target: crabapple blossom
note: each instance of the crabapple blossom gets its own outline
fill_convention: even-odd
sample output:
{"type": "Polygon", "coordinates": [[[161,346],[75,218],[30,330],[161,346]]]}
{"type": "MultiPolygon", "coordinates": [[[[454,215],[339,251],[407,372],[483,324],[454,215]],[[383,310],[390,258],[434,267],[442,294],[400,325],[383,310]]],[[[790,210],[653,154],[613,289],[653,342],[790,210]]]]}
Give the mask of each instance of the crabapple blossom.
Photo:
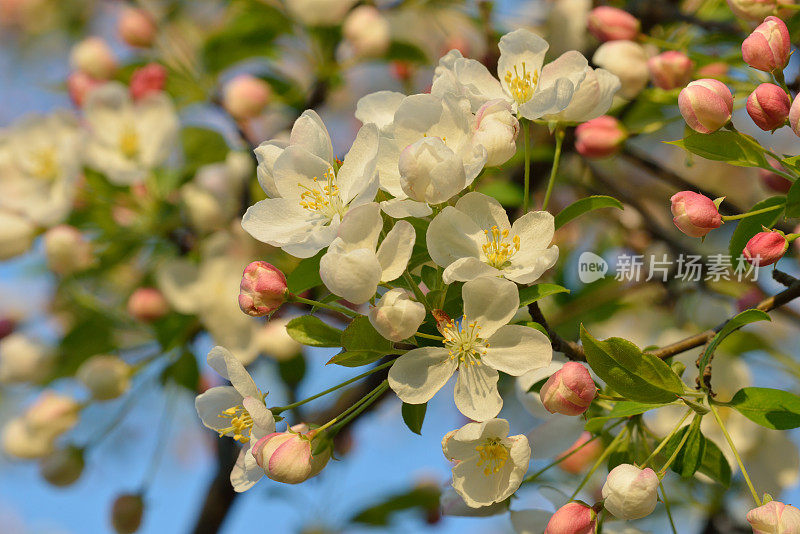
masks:
{"type": "Polygon", "coordinates": [[[617,518],[625,520],[638,519],[649,515],[655,508],[657,500],[657,492],[659,481],[657,474],[650,468],[641,469],[630,464],[622,464],[611,470],[602,489],[602,495],[604,499],[604,507],[617,518]]]}
{"type": "Polygon", "coordinates": [[[579,415],[588,409],[596,395],[597,389],[593,380],[585,366],[577,362],[566,362],[563,367],[550,377],[540,390],[540,397],[545,408],[552,413],[558,413],[571,416],[579,415]]]}
{"type": "Polygon", "coordinates": [[[361,304],[373,297],[380,283],[397,279],[405,270],[411,255],[416,235],[413,227],[408,221],[397,221],[378,247],[378,242],[383,226],[379,204],[369,203],[352,209],[344,218],[338,230],[338,237],[334,239],[327,251],[320,260],[320,277],[327,288],[333,293],[355,304],[361,304]]]}
{"type": "Polygon", "coordinates": [[[617,40],[633,40],[637,37],[641,25],[638,19],[624,10],[609,6],[600,6],[595,8],[589,13],[588,20],[588,31],[602,42],[617,40]]]}
{"type": "Polygon", "coordinates": [[[651,78],[655,86],[665,90],[670,90],[685,86],[692,79],[692,62],[686,54],[675,50],[671,50],[652,57],[648,61],[651,78]]]}
{"type": "Polygon", "coordinates": [[[636,97],[647,84],[650,76],[647,53],[640,44],[628,40],[604,42],[596,51],[592,59],[595,64],[617,76],[621,83],[620,96],[629,99],[636,97]]]}
{"type": "Polygon", "coordinates": [[[454,321],[441,312],[437,311],[438,328],[444,338],[442,347],[432,346],[416,348],[400,356],[390,368],[388,382],[399,398],[408,404],[420,404],[429,401],[455,372],[459,371],[454,394],[456,406],[465,415],[475,420],[486,420],[495,417],[504,403],[497,390],[498,370],[516,377],[548,364],[552,357],[552,349],[548,338],[538,330],[524,326],[506,325],[520,307],[517,286],[509,281],[492,277],[485,277],[466,282],[462,289],[464,315],[454,321]]]}
{"type": "Polygon", "coordinates": [[[503,100],[497,99],[488,102],[481,107],[476,114],[475,121],[475,128],[473,143],[484,147],[487,152],[486,167],[493,167],[501,165],[510,159],[516,152],[516,142],[520,129],[518,120],[512,115],[510,104],[503,100]]]}
{"type": "Polygon", "coordinates": [[[42,343],[20,332],[14,332],[0,340],[0,382],[5,384],[30,382],[35,383],[45,379],[52,369],[55,355],[51,349],[42,343]]]}
{"type": "Polygon", "coordinates": [[[76,377],[89,391],[95,400],[108,400],[116,398],[125,393],[130,388],[130,378],[133,372],[132,367],[120,358],[113,355],[96,355],[82,363],[76,373],[76,377]]]}
{"type": "Polygon", "coordinates": [[[122,40],[130,46],[146,48],[152,45],[155,40],[157,33],[157,26],[152,16],[146,11],[142,9],[132,8],[125,8],[120,15],[118,22],[117,29],[119,35],[122,40]]]}
{"type": "Polygon", "coordinates": [[[238,299],[239,305],[242,311],[250,316],[259,317],[273,313],[286,301],[288,289],[286,277],[279,269],[264,261],[256,261],[249,264],[244,270],[240,286],[240,291],[238,299]]]}
{"type": "Polygon", "coordinates": [[[74,70],[81,71],[98,80],[106,80],[112,77],[117,69],[117,60],[113,52],[107,42],[103,39],[99,37],[88,37],[73,46],[70,55],[70,65],[74,70]]]}
{"type": "Polygon", "coordinates": [[[424,305],[412,299],[408,292],[401,288],[394,288],[384,293],[374,306],[371,306],[368,315],[371,325],[385,338],[392,341],[399,342],[412,337],[424,320],[426,312],[424,305]]]}
{"type": "Polygon", "coordinates": [[[628,136],[627,132],[623,125],[615,118],[607,115],[603,115],[583,123],[578,126],[575,131],[575,147],[577,152],[587,158],[603,158],[612,156],[619,151],[628,136]]]}
{"type": "Polygon", "coordinates": [[[127,88],[113,81],[91,92],[84,105],[84,114],[91,134],[86,150],[86,155],[89,165],[107,175],[110,181],[117,185],[129,185],[143,180],[151,170],[160,165],[169,157],[177,138],[179,123],[173,104],[164,93],[154,93],[133,102],[127,88]]]}
{"type": "Polygon", "coordinates": [[[682,191],[671,196],[671,209],[675,226],[685,234],[691,237],[702,237],[706,235],[712,230],[722,225],[722,219],[718,209],[718,203],[701,194],[690,191],[682,191]]]}
{"type": "Polygon", "coordinates": [[[574,501],[566,504],[560,508],[553,514],[544,531],[544,534],[594,534],[596,530],[597,514],[592,508],[583,503],[574,501]]]}
{"type": "Polygon", "coordinates": [[[465,281],[487,276],[502,276],[520,284],[529,284],[535,281],[558,260],[558,246],[550,245],[554,232],[554,220],[552,215],[543,211],[526,213],[511,225],[504,209],[496,199],[477,192],[470,192],[459,199],[454,206],[447,206],[433,219],[427,231],[426,238],[429,254],[434,262],[445,269],[442,276],[444,282],[465,281]]]}
{"type": "Polygon", "coordinates": [[[387,51],[391,38],[391,28],[388,21],[379,10],[372,6],[362,5],[352,10],[344,21],[342,28],[343,36],[352,47],[358,56],[367,57],[373,57],[382,55],[387,51]]]}
{"type": "Polygon", "coordinates": [[[769,231],[759,232],[748,241],[744,248],[743,253],[744,257],[750,263],[762,267],[776,263],[785,253],[788,248],[788,241],[783,233],[777,230],[769,231]]]}
{"type": "Polygon", "coordinates": [[[217,432],[220,437],[228,436],[245,445],[240,452],[230,477],[235,491],[242,492],[251,488],[264,474],[252,453],[253,448],[257,441],[275,431],[275,421],[272,412],[266,408],[264,401],[265,396],[258,388],[252,378],[242,364],[227,349],[217,346],[210,351],[207,358],[208,364],[220,375],[231,382],[231,386],[220,386],[212,388],[197,396],[195,402],[196,411],[205,426],[217,432]]]}
{"type": "Polygon", "coordinates": [[[697,132],[707,134],[718,130],[724,126],[730,121],[733,108],[733,97],[729,88],[720,81],[712,79],[702,79],[691,82],[680,92],[678,102],[681,113],[687,124],[697,132]]]}
{"type": "Polygon", "coordinates": [[[748,114],[757,126],[763,130],[768,131],[772,131],[783,126],[788,118],[791,104],[791,101],[787,93],[780,87],[774,84],[768,83],[762,83],[751,93],[747,100],[746,107],[748,114]]]}
{"type": "Polygon", "coordinates": [[[228,81],[223,88],[223,106],[235,119],[240,120],[249,119],[260,115],[271,99],[271,88],[267,82],[248,74],[242,74],[228,81]]]}
{"type": "Polygon", "coordinates": [[[606,113],[611,106],[614,97],[620,89],[621,85],[620,79],[614,74],[602,68],[593,69],[587,66],[585,70],[585,76],[578,86],[568,106],[557,113],[544,115],[541,119],[553,122],[579,122],[589,121],[606,113]]]}
{"type": "Polygon", "coordinates": [[[753,530],[753,534],[791,534],[800,532],[800,509],[791,505],[787,505],[781,502],[773,500],[748,512],[746,518],[753,530]]]}
{"type": "Polygon", "coordinates": [[[782,71],[788,63],[791,49],[791,40],[787,26],[782,20],[774,16],[769,16],[742,42],[742,57],[747,64],[756,69],[766,72],[782,71]]]}
{"type": "Polygon", "coordinates": [[[508,436],[510,427],[507,420],[494,418],[483,422],[472,422],[445,435],[442,441],[443,454],[450,460],[456,462],[452,469],[452,486],[468,506],[475,508],[487,506],[503,501],[516,491],[520,485],[530,462],[531,450],[527,438],[523,435],[508,436]]]}
{"type": "Polygon", "coordinates": [[[259,163],[257,172],[260,184],[270,198],[258,202],[248,209],[242,221],[242,227],[257,240],[275,246],[296,257],[310,257],[329,245],[335,239],[340,222],[349,209],[373,201],[378,187],[376,165],[378,138],[377,126],[369,124],[360,129],[350,150],[341,165],[335,160],[330,137],[320,117],[312,110],[306,110],[294,124],[288,144],[275,140],[262,143],[255,151],[259,163]]]}
{"type": "Polygon", "coordinates": [[[331,456],[331,447],[315,455],[311,453],[317,432],[308,428],[304,423],[293,426],[285,432],[274,432],[259,439],[252,448],[251,455],[267,477],[278,482],[290,484],[299,484],[319,474],[326,465],[331,456]]]}

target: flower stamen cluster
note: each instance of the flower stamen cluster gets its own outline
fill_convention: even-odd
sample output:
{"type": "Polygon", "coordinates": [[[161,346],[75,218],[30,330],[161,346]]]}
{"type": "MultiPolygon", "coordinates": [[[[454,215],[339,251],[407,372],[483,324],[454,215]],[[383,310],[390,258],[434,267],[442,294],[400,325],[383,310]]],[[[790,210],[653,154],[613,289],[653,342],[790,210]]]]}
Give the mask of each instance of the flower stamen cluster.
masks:
{"type": "Polygon", "coordinates": [[[523,104],[531,99],[538,83],[539,75],[538,70],[534,70],[529,73],[526,68],[526,63],[523,61],[521,65],[522,74],[520,75],[516,65],[515,64],[513,73],[509,70],[505,72],[505,80],[508,85],[512,96],[519,105],[523,104]]]}
{"type": "Polygon", "coordinates": [[[487,258],[489,264],[496,268],[502,268],[515,253],[519,251],[521,244],[521,240],[518,235],[514,235],[511,242],[506,241],[510,233],[509,229],[500,230],[498,226],[494,226],[489,230],[484,230],[487,243],[482,246],[483,251],[487,258]]]}
{"type": "Polygon", "coordinates": [[[497,438],[489,438],[481,445],[475,447],[476,453],[477,451],[481,459],[477,462],[477,466],[485,466],[483,471],[484,475],[489,476],[495,473],[499,473],[505,464],[509,457],[509,449],[497,438]]]}

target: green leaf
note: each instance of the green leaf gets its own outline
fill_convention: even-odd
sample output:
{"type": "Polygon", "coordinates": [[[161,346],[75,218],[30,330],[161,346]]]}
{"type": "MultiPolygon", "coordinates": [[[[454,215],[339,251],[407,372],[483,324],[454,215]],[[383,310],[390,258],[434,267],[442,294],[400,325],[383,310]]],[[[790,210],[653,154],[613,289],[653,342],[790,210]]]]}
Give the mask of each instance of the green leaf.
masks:
{"type": "Polygon", "coordinates": [[[800,184],[800,180],[796,180],[792,185],[787,193],[786,202],[786,209],[785,216],[788,218],[796,218],[800,217],[800,184]]]}
{"type": "Polygon", "coordinates": [[[191,174],[203,165],[224,161],[227,155],[230,150],[223,136],[216,131],[205,128],[190,126],[182,128],[181,135],[181,139],[186,162],[187,173],[191,174]]]}
{"type": "Polygon", "coordinates": [[[555,228],[559,229],[567,223],[576,218],[590,211],[598,209],[612,207],[622,210],[623,206],[621,202],[613,197],[602,195],[597,195],[581,199],[573,203],[565,208],[555,216],[555,228]]]}
{"type": "Polygon", "coordinates": [[[438,510],[439,506],[440,492],[438,488],[433,485],[424,485],[415,488],[407,492],[390,496],[381,503],[365,509],[358,513],[352,518],[352,522],[366,524],[374,526],[387,526],[395,513],[413,509],[418,509],[425,514],[438,510]]]}
{"type": "Polygon", "coordinates": [[[684,478],[691,478],[701,465],[705,447],[706,439],[701,432],[700,427],[702,417],[696,416],[689,427],[689,435],[684,445],[671,466],[672,470],[684,478]]]}
{"type": "MultiPolygon", "coordinates": [[[[756,215],[751,216],[741,219],[738,223],[731,239],[729,246],[729,252],[732,261],[735,265],[741,255],[744,248],[747,243],[753,236],[762,231],[762,226],[771,227],[782,217],[782,210],[776,210],[756,215]]],[[[752,207],[749,211],[753,211],[786,203],[786,198],[782,196],[774,196],[759,202],[752,207]]]]}
{"type": "Polygon", "coordinates": [[[342,331],[327,324],[317,317],[310,315],[293,318],[286,326],[287,333],[294,339],[300,343],[305,345],[317,347],[338,347],[342,346],[342,331]]]}
{"type": "Polygon", "coordinates": [[[546,330],[541,324],[534,322],[527,322],[526,321],[525,326],[536,329],[543,333],[549,340],[549,335],[546,330]]]}
{"type": "Polygon", "coordinates": [[[287,286],[289,291],[294,294],[298,294],[303,292],[322,283],[319,273],[319,264],[324,251],[322,251],[315,256],[301,260],[287,277],[287,286]]]}
{"type": "Polygon", "coordinates": [[[732,473],[730,465],[722,452],[719,448],[713,441],[706,439],[701,464],[697,470],[726,487],[730,485],[732,473]]]}
{"type": "Polygon", "coordinates": [[[585,430],[592,432],[600,432],[607,421],[623,417],[629,417],[641,414],[645,412],[658,407],[657,405],[646,403],[642,403],[627,401],[622,402],[617,402],[612,409],[607,415],[592,418],[588,420],[585,426],[585,430]]]}
{"type": "Polygon", "coordinates": [[[745,325],[753,322],[765,320],[771,321],[770,315],[758,309],[749,309],[740,313],[728,321],[720,331],[714,337],[708,345],[702,355],[698,364],[698,368],[701,376],[718,346],[727,336],[745,325]]]}
{"type": "Polygon", "coordinates": [[[505,207],[514,208],[521,206],[524,198],[522,187],[518,184],[513,182],[498,180],[482,183],[477,187],[477,191],[494,198],[505,207]]]}
{"type": "Polygon", "coordinates": [[[620,338],[610,338],[603,341],[595,340],[582,325],[580,335],[588,362],[597,375],[613,389],[630,400],[646,403],[660,404],[669,403],[684,391],[683,383],[667,364],[654,356],[643,352],[631,342],[620,338]]]}
{"type": "Polygon", "coordinates": [[[692,132],[686,135],[684,139],[667,143],[677,146],[706,159],[725,162],[732,165],[750,167],[765,167],[769,165],[763,149],[759,147],[757,142],[738,132],[726,131],[719,131],[709,134],[703,134],[692,132]]]}
{"type": "Polygon", "coordinates": [[[358,316],[349,324],[342,334],[341,339],[341,346],[347,351],[358,351],[373,352],[379,355],[391,354],[393,350],[392,342],[384,338],[375,329],[370,322],[368,317],[364,316],[358,316]]]}
{"type": "Polygon", "coordinates": [[[421,430],[427,410],[427,403],[419,404],[412,404],[402,403],[402,417],[407,427],[413,432],[417,434],[421,434],[421,430]]]}
{"type": "Polygon", "coordinates": [[[570,290],[560,285],[548,283],[542,283],[520,289],[519,293],[520,303],[520,307],[524,307],[545,297],[553,294],[562,293],[569,293],[570,290]]]}
{"type": "Polygon", "coordinates": [[[368,351],[359,350],[361,351],[344,351],[337,354],[326,363],[325,365],[334,364],[346,367],[358,367],[370,364],[380,359],[385,354],[368,351]]]}
{"type": "Polygon", "coordinates": [[[762,426],[773,429],[784,430],[800,427],[800,396],[783,390],[757,387],[749,387],[739,390],[728,403],[715,403],[733,408],[752,421],[762,426]]]}
{"type": "Polygon", "coordinates": [[[416,45],[408,42],[398,41],[392,41],[386,54],[386,58],[390,60],[401,61],[407,61],[415,63],[428,63],[429,59],[424,51],[416,45]]]}
{"type": "Polygon", "coordinates": [[[423,265],[421,269],[421,277],[422,281],[430,291],[438,290],[444,285],[439,271],[435,268],[428,265],[423,265]]]}

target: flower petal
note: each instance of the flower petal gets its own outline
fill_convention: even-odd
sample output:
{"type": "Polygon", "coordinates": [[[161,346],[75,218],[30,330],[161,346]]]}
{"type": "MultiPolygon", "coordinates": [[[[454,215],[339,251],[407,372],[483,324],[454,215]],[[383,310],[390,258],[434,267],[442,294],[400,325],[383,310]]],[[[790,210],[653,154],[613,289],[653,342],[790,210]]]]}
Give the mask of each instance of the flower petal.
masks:
{"type": "MultiPolygon", "coordinates": [[[[342,164],[336,177],[336,182],[341,200],[345,205],[363,192],[373,187],[377,190],[377,176],[376,172],[378,143],[378,131],[376,126],[369,124],[360,128],[353,143],[342,164]]],[[[366,201],[372,201],[374,197],[374,192],[372,197],[366,201]]]]}
{"type": "Polygon", "coordinates": [[[447,206],[431,221],[426,234],[426,242],[431,259],[438,265],[446,267],[458,259],[465,257],[480,258],[480,244],[485,241],[484,232],[470,217],[453,207],[447,206]]]}
{"type": "Polygon", "coordinates": [[[224,378],[230,381],[232,385],[239,393],[243,397],[253,396],[261,399],[261,393],[250,375],[239,360],[227,349],[220,346],[216,346],[208,353],[207,360],[208,364],[218,373],[224,378]]]}
{"type": "Polygon", "coordinates": [[[527,72],[540,74],[541,68],[549,45],[545,40],[529,31],[522,29],[518,29],[503,36],[498,45],[500,52],[500,57],[498,61],[498,77],[507,93],[512,94],[505,79],[507,73],[514,73],[515,65],[520,75],[523,61],[527,72]]]}
{"type": "Polygon", "coordinates": [[[398,221],[385,237],[377,251],[377,258],[382,268],[381,281],[389,281],[397,279],[405,271],[411,256],[416,236],[415,230],[409,222],[405,221],[398,221]]]}
{"type": "Polygon", "coordinates": [[[375,293],[381,278],[382,269],[374,250],[360,249],[339,252],[333,245],[320,260],[320,277],[327,288],[332,292],[355,304],[361,304],[368,301],[375,293]]]}
{"type": "Polygon", "coordinates": [[[243,407],[247,410],[253,422],[250,439],[253,442],[271,433],[275,432],[275,421],[273,413],[267,409],[264,403],[260,398],[252,397],[245,397],[242,402],[243,407]]]}
{"type": "Polygon", "coordinates": [[[554,218],[549,212],[543,211],[536,211],[527,213],[515,221],[511,229],[513,234],[519,236],[523,248],[529,248],[542,250],[547,248],[552,241],[554,234],[554,218]]]}
{"type": "Polygon", "coordinates": [[[380,91],[366,95],[357,102],[355,117],[364,124],[374,124],[381,130],[392,124],[396,110],[406,95],[402,93],[391,91],[380,91]]]}
{"type": "Polygon", "coordinates": [[[511,226],[506,211],[497,200],[487,195],[476,192],[469,192],[458,200],[455,205],[455,208],[468,216],[483,230],[491,230],[495,225],[501,230],[511,230],[511,226]]]}
{"type": "Polygon", "coordinates": [[[250,448],[243,448],[240,452],[235,464],[230,475],[230,480],[235,492],[243,492],[248,490],[264,476],[264,472],[258,465],[255,459],[250,452],[250,448]]]}
{"type": "Polygon", "coordinates": [[[242,402],[242,396],[236,389],[231,386],[217,386],[209,389],[195,398],[195,408],[202,422],[206,427],[217,431],[226,428],[230,426],[230,419],[221,417],[221,413],[230,408],[240,405],[242,402]]]}
{"type": "Polygon", "coordinates": [[[337,235],[340,239],[344,250],[365,249],[375,251],[383,225],[380,213],[380,206],[376,203],[369,203],[349,210],[338,227],[337,235]]]}
{"type": "Polygon", "coordinates": [[[442,278],[445,284],[450,284],[456,281],[468,281],[483,277],[496,277],[502,275],[501,271],[474,257],[465,257],[456,260],[445,268],[442,274],[442,278]]]}
{"type": "Polygon", "coordinates": [[[499,376],[496,370],[486,365],[479,364],[475,365],[460,365],[454,392],[455,403],[460,412],[471,419],[478,421],[484,421],[496,417],[503,405],[503,401],[498,392],[497,385],[499,376]]]}
{"type": "Polygon", "coordinates": [[[275,162],[287,146],[285,142],[276,140],[272,140],[261,143],[254,151],[258,162],[257,171],[258,181],[262,188],[269,198],[273,198],[281,196],[275,184],[273,172],[275,162]]]}
{"type": "Polygon", "coordinates": [[[329,162],[317,156],[302,146],[290,145],[276,159],[273,166],[273,178],[275,186],[281,197],[289,199],[299,199],[307,190],[316,191],[320,189],[319,181],[326,181],[325,175],[332,168],[329,162]]]}
{"type": "Polygon", "coordinates": [[[457,364],[456,359],[451,359],[446,349],[439,347],[424,347],[411,350],[398,358],[391,367],[388,376],[389,385],[402,401],[411,404],[421,404],[430,400],[444,385],[456,370],[457,364]]]}
{"type": "Polygon", "coordinates": [[[497,330],[488,340],[489,344],[486,354],[482,356],[483,363],[512,376],[519,376],[535,369],[547,366],[551,362],[553,353],[550,341],[544,334],[537,329],[519,325],[506,325],[497,330]]]}
{"type": "Polygon", "coordinates": [[[514,255],[508,265],[503,268],[503,275],[510,280],[522,284],[531,284],[540,278],[542,274],[554,265],[558,261],[559,249],[554,245],[544,250],[528,249],[524,251],[521,250],[514,255]]]}
{"type": "Polygon", "coordinates": [[[415,217],[419,218],[428,216],[433,212],[428,204],[403,198],[396,198],[380,202],[381,209],[388,215],[393,218],[398,219],[409,217],[415,217]]]}
{"type": "Polygon", "coordinates": [[[331,139],[326,127],[316,111],[312,110],[305,110],[295,122],[292,128],[290,139],[290,145],[297,145],[302,147],[323,160],[329,164],[333,162],[333,151],[331,139]]]}
{"type": "Polygon", "coordinates": [[[519,297],[516,284],[507,280],[496,278],[479,278],[465,283],[462,289],[462,295],[464,303],[464,314],[471,321],[476,321],[481,328],[480,335],[485,339],[491,336],[502,326],[506,325],[511,318],[515,315],[519,307],[519,297]]]}
{"type": "Polygon", "coordinates": [[[281,247],[286,244],[305,242],[318,226],[322,226],[324,222],[321,217],[303,208],[296,199],[276,198],[272,199],[268,198],[260,201],[249,207],[242,220],[242,227],[253,237],[258,240],[271,245],[281,247]]]}

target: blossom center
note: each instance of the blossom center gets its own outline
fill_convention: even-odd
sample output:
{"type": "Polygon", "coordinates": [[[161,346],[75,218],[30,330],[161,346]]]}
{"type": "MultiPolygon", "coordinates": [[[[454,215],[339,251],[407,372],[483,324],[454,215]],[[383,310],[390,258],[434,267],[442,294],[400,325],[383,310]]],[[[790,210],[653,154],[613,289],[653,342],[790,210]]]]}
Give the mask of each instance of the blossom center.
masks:
{"type": "Polygon", "coordinates": [[[469,322],[466,316],[458,320],[449,319],[439,324],[439,329],[444,338],[444,344],[448,351],[451,360],[458,358],[458,364],[471,365],[480,365],[482,356],[486,353],[490,344],[480,337],[480,327],[476,321],[469,322]]]}
{"type": "Polygon", "coordinates": [[[127,159],[132,159],[139,153],[139,137],[134,127],[128,126],[123,129],[119,139],[119,150],[127,159]]]}
{"type": "Polygon", "coordinates": [[[250,440],[249,435],[250,430],[253,425],[252,419],[249,413],[242,405],[237,405],[221,412],[219,416],[226,419],[230,419],[231,426],[218,430],[220,438],[225,435],[232,434],[233,439],[242,443],[246,443],[250,440]]]}
{"type": "Polygon", "coordinates": [[[34,167],[33,172],[35,176],[43,180],[52,180],[58,175],[58,165],[55,150],[51,147],[50,147],[37,152],[34,157],[34,167]]]}
{"type": "Polygon", "coordinates": [[[501,443],[500,438],[488,438],[483,445],[476,446],[476,450],[480,458],[476,466],[484,466],[484,475],[488,476],[498,472],[502,469],[509,457],[509,451],[507,447],[501,443]]]}
{"type": "Polygon", "coordinates": [[[524,60],[521,64],[521,72],[515,64],[513,72],[508,69],[505,74],[505,80],[511,95],[518,104],[523,104],[531,99],[539,79],[539,75],[537,69],[531,72],[527,71],[524,60]]]}
{"type": "Polygon", "coordinates": [[[497,226],[493,226],[490,230],[484,230],[486,241],[482,248],[487,260],[488,264],[498,269],[503,267],[520,248],[520,238],[517,234],[509,241],[509,230],[500,230],[497,226]]]}
{"type": "Polygon", "coordinates": [[[324,180],[314,177],[314,184],[310,187],[302,184],[298,184],[303,191],[300,197],[300,206],[309,211],[319,213],[331,219],[336,215],[343,216],[346,211],[345,206],[340,196],[340,192],[336,184],[336,177],[333,169],[329,168],[323,176],[324,180]]]}

